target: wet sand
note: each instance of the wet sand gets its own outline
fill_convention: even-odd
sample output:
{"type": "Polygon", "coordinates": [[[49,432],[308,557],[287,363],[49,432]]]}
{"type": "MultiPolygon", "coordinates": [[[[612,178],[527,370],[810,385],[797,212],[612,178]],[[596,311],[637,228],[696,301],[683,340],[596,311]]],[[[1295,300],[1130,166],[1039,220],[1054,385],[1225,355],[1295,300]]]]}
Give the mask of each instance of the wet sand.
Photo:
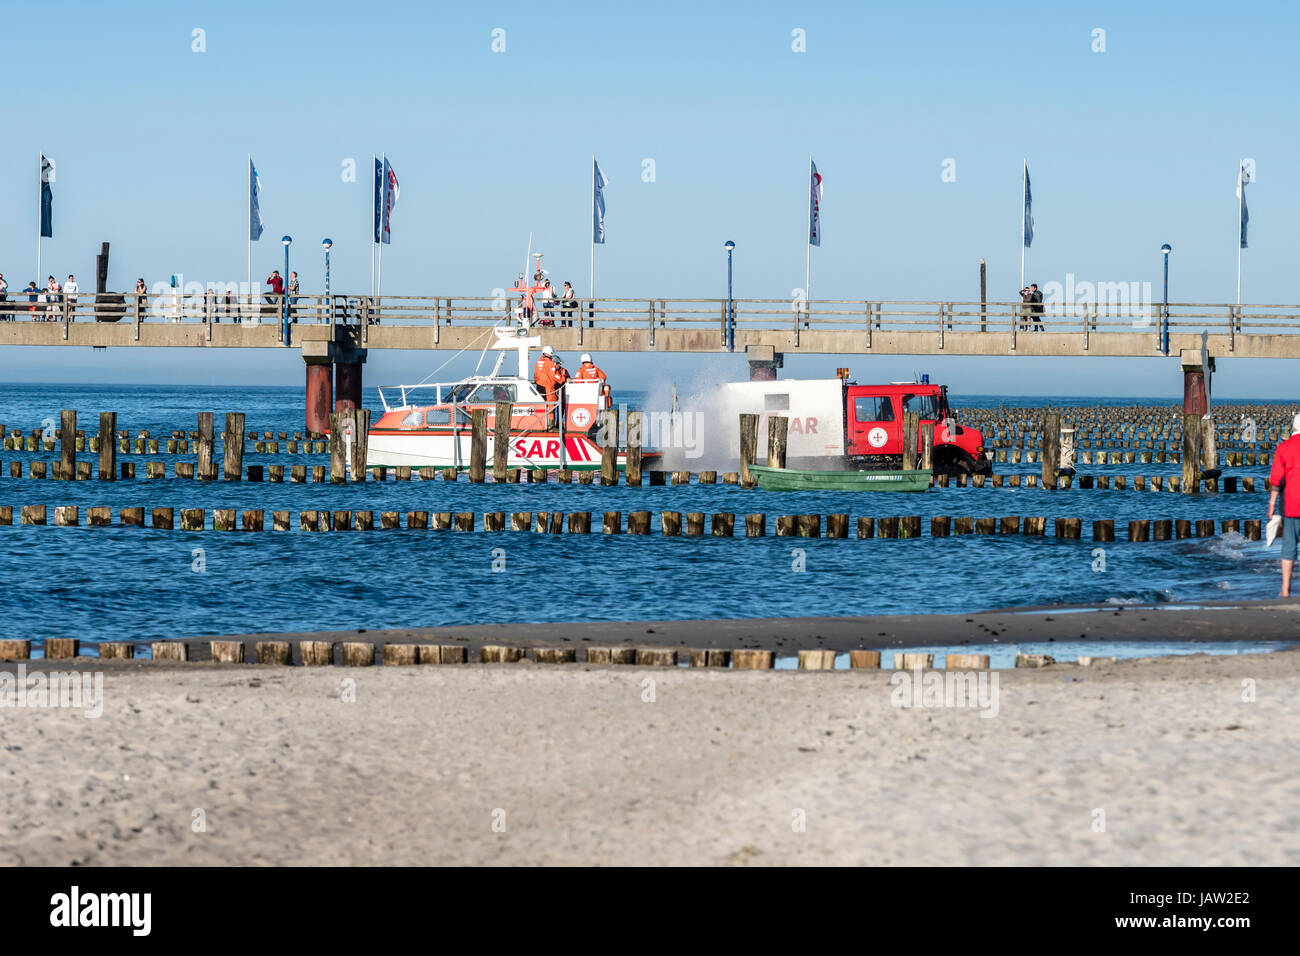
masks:
{"type": "Polygon", "coordinates": [[[74,710],[4,709],[0,728],[5,764],[0,862],[11,864],[749,864],[1299,864],[1300,849],[1300,652],[1193,657],[998,672],[997,716],[967,707],[895,707],[890,671],[768,672],[536,664],[303,669],[82,659],[66,667],[104,673],[104,715],[93,720],[74,710]]]}
{"type": "Polygon", "coordinates": [[[1208,603],[1185,609],[1158,605],[1122,606],[1103,605],[1013,609],[959,614],[765,619],[604,622],[519,623],[443,627],[203,636],[192,640],[190,656],[202,659],[207,652],[206,641],[222,636],[247,640],[311,640],[465,644],[472,659],[483,644],[503,644],[522,647],[549,646],[621,645],[734,649],[755,648],[791,655],[802,649],[887,649],[923,646],[1092,640],[1101,641],[1300,641],[1300,598],[1273,601],[1208,603]]]}

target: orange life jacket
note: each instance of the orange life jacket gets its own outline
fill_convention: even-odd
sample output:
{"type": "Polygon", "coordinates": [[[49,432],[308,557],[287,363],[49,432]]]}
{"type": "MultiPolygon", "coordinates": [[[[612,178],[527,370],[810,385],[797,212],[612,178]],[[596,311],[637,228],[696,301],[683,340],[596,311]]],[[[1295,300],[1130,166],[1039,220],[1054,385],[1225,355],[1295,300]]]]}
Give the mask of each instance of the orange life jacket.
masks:
{"type": "Polygon", "coordinates": [[[582,381],[598,381],[603,382],[607,379],[604,372],[592,363],[588,362],[581,365],[575,376],[575,380],[582,381]]]}
{"type": "Polygon", "coordinates": [[[534,377],[534,382],[539,389],[549,394],[554,391],[556,367],[551,357],[543,355],[535,362],[534,377]]]}

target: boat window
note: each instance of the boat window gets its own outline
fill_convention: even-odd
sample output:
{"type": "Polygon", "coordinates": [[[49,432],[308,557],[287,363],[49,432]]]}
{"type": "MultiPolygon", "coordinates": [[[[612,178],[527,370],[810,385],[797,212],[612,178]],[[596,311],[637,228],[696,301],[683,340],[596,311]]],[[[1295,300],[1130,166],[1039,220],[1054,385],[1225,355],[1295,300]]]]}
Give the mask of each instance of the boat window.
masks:
{"type": "Polygon", "coordinates": [[[783,393],[781,394],[764,394],[764,411],[784,411],[789,410],[789,393],[783,393]]]}
{"type": "Polygon", "coordinates": [[[903,408],[905,413],[909,411],[918,412],[921,420],[940,419],[942,415],[934,396],[928,395],[920,396],[908,394],[903,397],[903,408]]]}
{"type": "Polygon", "coordinates": [[[438,425],[449,425],[451,422],[450,408],[432,408],[427,411],[425,417],[426,424],[431,426],[438,425]]]}
{"type": "Polygon", "coordinates": [[[407,414],[400,423],[400,427],[405,428],[417,428],[422,425],[423,415],[418,409],[407,414]]]}
{"type": "Polygon", "coordinates": [[[473,384],[458,384],[450,389],[444,401],[453,404],[463,404],[474,389],[473,384]]]}
{"type": "Polygon", "coordinates": [[[493,384],[486,384],[480,386],[475,392],[471,400],[474,403],[479,403],[514,402],[516,397],[516,389],[515,385],[493,384]]]}
{"type": "Polygon", "coordinates": [[[855,412],[856,420],[860,422],[873,421],[891,421],[895,419],[892,403],[888,396],[864,396],[855,399],[855,412]]]}

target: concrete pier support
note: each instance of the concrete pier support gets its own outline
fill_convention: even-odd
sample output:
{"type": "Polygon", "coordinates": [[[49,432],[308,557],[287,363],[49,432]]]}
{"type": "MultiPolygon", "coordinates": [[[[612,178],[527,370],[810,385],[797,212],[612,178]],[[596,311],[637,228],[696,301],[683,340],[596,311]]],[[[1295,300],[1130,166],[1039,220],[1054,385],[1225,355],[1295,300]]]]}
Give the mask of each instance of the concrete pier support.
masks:
{"type": "Polygon", "coordinates": [[[334,413],[350,415],[362,405],[362,368],[367,356],[367,350],[356,345],[356,329],[341,327],[337,330],[335,340],[307,340],[302,343],[301,350],[306,367],[305,416],[307,430],[319,433],[329,431],[329,416],[334,413]]]}
{"type": "Polygon", "coordinates": [[[333,408],[333,363],[327,360],[322,361],[309,359],[304,355],[306,371],[306,405],[305,426],[308,432],[324,433],[328,430],[329,416],[333,408]]]}
{"type": "Polygon", "coordinates": [[[1208,411],[1208,404],[1206,384],[1206,374],[1214,371],[1215,365],[1214,358],[1203,354],[1202,350],[1184,349],[1180,351],[1180,360],[1184,378],[1184,414],[1193,415],[1205,415],[1208,411]]]}
{"type": "Polygon", "coordinates": [[[354,361],[339,360],[335,364],[335,386],[334,411],[341,415],[350,415],[358,408],[363,406],[363,369],[365,354],[364,349],[353,352],[354,361]]]}
{"type": "Polygon", "coordinates": [[[767,345],[748,345],[746,349],[746,357],[748,362],[751,381],[772,381],[777,379],[777,370],[783,366],[783,354],[776,352],[773,346],[767,345]]]}

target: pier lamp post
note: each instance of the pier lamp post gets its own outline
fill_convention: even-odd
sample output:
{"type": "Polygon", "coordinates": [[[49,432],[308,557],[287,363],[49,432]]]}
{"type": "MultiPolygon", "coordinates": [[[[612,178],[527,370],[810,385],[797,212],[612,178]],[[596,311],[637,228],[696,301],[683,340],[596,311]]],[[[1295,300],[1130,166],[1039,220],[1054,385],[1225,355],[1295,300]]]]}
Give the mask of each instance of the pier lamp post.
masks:
{"type": "Polygon", "coordinates": [[[324,251],[325,261],[325,293],[326,305],[330,312],[332,322],[333,310],[332,302],[330,299],[330,251],[333,244],[332,239],[325,237],[322,241],[322,247],[324,251]]]}
{"type": "Polygon", "coordinates": [[[727,345],[728,351],[734,351],[734,314],[733,289],[733,254],[735,247],[734,241],[729,240],[724,244],[727,254],[727,282],[728,286],[727,301],[727,345]]]}
{"type": "Polygon", "coordinates": [[[1168,310],[1169,296],[1169,259],[1172,248],[1168,242],[1161,246],[1161,251],[1163,255],[1163,272],[1164,276],[1163,287],[1163,304],[1161,334],[1161,343],[1162,350],[1165,354],[1169,354],[1169,314],[1168,310]]]}
{"type": "Polygon", "coordinates": [[[284,235],[281,240],[284,246],[285,254],[285,264],[283,278],[285,292],[283,296],[282,323],[283,339],[286,347],[289,343],[289,305],[288,286],[290,274],[289,263],[289,248],[293,240],[290,236],[284,235]]]}

